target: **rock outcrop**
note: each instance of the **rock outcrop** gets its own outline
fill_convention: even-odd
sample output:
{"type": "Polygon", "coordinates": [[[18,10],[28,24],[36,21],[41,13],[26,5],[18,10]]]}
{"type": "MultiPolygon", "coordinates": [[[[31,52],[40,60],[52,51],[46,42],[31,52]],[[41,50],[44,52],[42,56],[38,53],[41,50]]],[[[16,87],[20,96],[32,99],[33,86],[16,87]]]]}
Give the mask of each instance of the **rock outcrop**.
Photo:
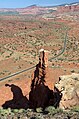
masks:
{"type": "Polygon", "coordinates": [[[59,6],[57,10],[57,11],[61,13],[66,12],[70,12],[79,11],[79,5],[73,4],[75,5],[71,5],[59,6]]]}
{"type": "Polygon", "coordinates": [[[29,94],[30,107],[36,109],[38,107],[42,107],[43,109],[47,106],[50,105],[54,105],[56,108],[59,104],[59,103],[61,96],[60,92],[59,92],[56,88],[54,92],[54,90],[55,80],[53,80],[52,73],[52,72],[50,68],[48,68],[48,52],[42,49],[40,52],[39,63],[37,65],[32,77],[31,90],[29,94]]]}
{"type": "Polygon", "coordinates": [[[61,90],[62,96],[59,106],[60,108],[67,109],[68,107],[68,109],[74,106],[79,105],[79,74],[77,74],[73,73],[72,75],[68,75],[60,76],[60,78],[58,79],[60,79],[58,83],[56,84],[55,85],[60,92],[61,90]]]}

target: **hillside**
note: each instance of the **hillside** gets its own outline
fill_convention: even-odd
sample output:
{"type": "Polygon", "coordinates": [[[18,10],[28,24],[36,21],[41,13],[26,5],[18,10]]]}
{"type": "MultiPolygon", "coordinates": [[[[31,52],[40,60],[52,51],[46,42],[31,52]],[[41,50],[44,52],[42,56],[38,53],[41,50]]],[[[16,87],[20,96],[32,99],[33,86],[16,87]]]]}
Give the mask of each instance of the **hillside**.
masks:
{"type": "Polygon", "coordinates": [[[78,11],[79,11],[79,3],[74,3],[70,4],[66,4],[57,6],[49,6],[45,7],[34,5],[29,6],[25,8],[15,8],[17,9],[6,8],[0,9],[0,12],[1,14],[4,13],[2,14],[6,13],[10,14],[13,13],[18,14],[16,13],[20,14],[25,15],[23,14],[34,15],[47,14],[55,12],[61,12],[59,13],[64,12],[78,11]]]}

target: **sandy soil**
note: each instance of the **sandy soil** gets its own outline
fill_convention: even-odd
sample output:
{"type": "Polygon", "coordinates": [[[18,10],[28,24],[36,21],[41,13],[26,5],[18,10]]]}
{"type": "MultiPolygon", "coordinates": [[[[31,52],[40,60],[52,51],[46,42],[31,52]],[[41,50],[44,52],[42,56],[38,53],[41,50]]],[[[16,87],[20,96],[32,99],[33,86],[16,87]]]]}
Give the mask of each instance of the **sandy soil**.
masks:
{"type": "MultiPolygon", "coordinates": [[[[29,20],[23,21],[23,19],[21,17],[17,20],[13,20],[9,18],[2,17],[0,16],[1,20],[2,19],[0,23],[1,30],[0,31],[0,78],[2,78],[6,76],[22,70],[37,64],[38,63],[39,55],[39,49],[42,48],[46,49],[50,51],[49,56],[49,58],[54,56],[58,54],[57,53],[61,51],[63,47],[65,34],[65,28],[69,29],[68,34],[68,38],[65,52],[59,57],[49,62],[49,67],[51,68],[52,72],[52,78],[51,82],[52,84],[52,80],[58,81],[60,75],[70,74],[76,72],[74,73],[79,73],[79,33],[79,22],[59,19],[55,20],[57,21],[49,20],[39,20],[38,22],[38,18],[36,21],[29,20]]],[[[5,102],[10,100],[13,99],[13,94],[10,87],[6,87],[5,84],[14,84],[14,85],[19,87],[22,91],[23,95],[29,98],[29,94],[31,82],[32,79],[31,76],[33,73],[35,69],[32,69],[32,70],[25,72],[11,78],[9,78],[3,81],[0,81],[0,106],[5,103],[5,102]]],[[[18,18],[16,17],[15,17],[16,19],[18,18]]]]}

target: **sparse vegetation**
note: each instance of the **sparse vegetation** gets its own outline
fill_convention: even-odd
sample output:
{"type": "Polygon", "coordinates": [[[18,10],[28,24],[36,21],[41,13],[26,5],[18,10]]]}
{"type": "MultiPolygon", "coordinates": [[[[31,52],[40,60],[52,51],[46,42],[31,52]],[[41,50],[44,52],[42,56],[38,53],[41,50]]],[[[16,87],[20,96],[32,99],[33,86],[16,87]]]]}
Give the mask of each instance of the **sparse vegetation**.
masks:
{"type": "MultiPolygon", "coordinates": [[[[79,73],[79,12],[72,12],[64,13],[60,14],[60,13],[53,14],[54,10],[49,10],[47,14],[46,13],[35,16],[36,15],[21,15],[17,12],[0,12],[0,78],[10,75],[16,72],[30,67],[37,64],[38,63],[39,55],[39,49],[43,48],[47,50],[49,50],[49,59],[53,57],[58,55],[62,50],[64,45],[64,42],[66,31],[68,31],[67,38],[66,46],[65,50],[62,55],[53,60],[49,61],[49,66],[53,72],[52,76],[53,78],[58,80],[60,74],[79,73]]],[[[44,110],[40,107],[36,109],[36,113],[33,109],[9,109],[11,108],[6,109],[0,108],[0,118],[3,119],[54,119],[60,119],[58,118],[65,119],[77,119],[79,116],[79,107],[74,107],[70,110],[66,110],[66,111],[59,108],[56,109],[52,106],[50,106],[45,108],[45,110],[44,110]]],[[[27,91],[28,89],[30,80],[27,79],[31,79],[31,75],[33,70],[29,72],[25,72],[25,74],[17,77],[16,76],[8,80],[9,83],[14,83],[14,82],[19,85],[22,86],[23,92],[24,93],[28,94],[29,91],[27,91]]],[[[0,105],[2,105],[4,100],[4,102],[10,98],[11,94],[8,93],[9,89],[4,87],[6,81],[0,83],[0,92],[1,90],[0,94],[0,105]],[[3,99],[6,97],[6,100],[3,99]]],[[[74,80],[79,80],[76,78],[74,78],[74,80]]]]}
{"type": "Polygon", "coordinates": [[[71,117],[74,119],[75,117],[76,119],[79,113],[79,109],[78,108],[72,109],[69,111],[68,110],[64,111],[61,109],[55,109],[55,108],[51,106],[52,107],[47,107],[43,112],[41,108],[37,109],[37,112],[33,111],[35,110],[30,109],[24,110],[26,109],[13,109],[7,108],[9,109],[2,109],[1,107],[0,112],[0,118],[3,119],[1,118],[6,119],[4,118],[9,119],[9,118],[12,119],[16,119],[14,118],[19,119],[17,118],[22,119],[54,119],[52,118],[58,119],[60,116],[61,119],[66,118],[68,119],[68,117],[72,118],[71,117]]]}
{"type": "Polygon", "coordinates": [[[74,112],[78,112],[79,114],[79,106],[75,106],[71,108],[71,111],[74,112]]]}

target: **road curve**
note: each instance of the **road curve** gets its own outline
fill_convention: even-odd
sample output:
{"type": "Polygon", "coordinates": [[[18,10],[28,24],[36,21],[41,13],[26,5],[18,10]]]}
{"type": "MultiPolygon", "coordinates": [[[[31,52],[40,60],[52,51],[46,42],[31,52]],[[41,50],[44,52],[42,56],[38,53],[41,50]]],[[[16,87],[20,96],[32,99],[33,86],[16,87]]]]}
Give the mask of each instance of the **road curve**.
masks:
{"type": "MultiPolygon", "coordinates": [[[[10,78],[17,75],[27,71],[31,70],[37,66],[35,65],[33,66],[28,68],[17,72],[7,76],[2,78],[0,78],[0,81],[2,81],[6,79],[10,78]]],[[[65,39],[64,40],[64,44],[63,48],[59,54],[54,57],[50,58],[49,61],[51,61],[56,58],[63,54],[66,48],[67,36],[68,32],[66,32],[65,39]]]]}

